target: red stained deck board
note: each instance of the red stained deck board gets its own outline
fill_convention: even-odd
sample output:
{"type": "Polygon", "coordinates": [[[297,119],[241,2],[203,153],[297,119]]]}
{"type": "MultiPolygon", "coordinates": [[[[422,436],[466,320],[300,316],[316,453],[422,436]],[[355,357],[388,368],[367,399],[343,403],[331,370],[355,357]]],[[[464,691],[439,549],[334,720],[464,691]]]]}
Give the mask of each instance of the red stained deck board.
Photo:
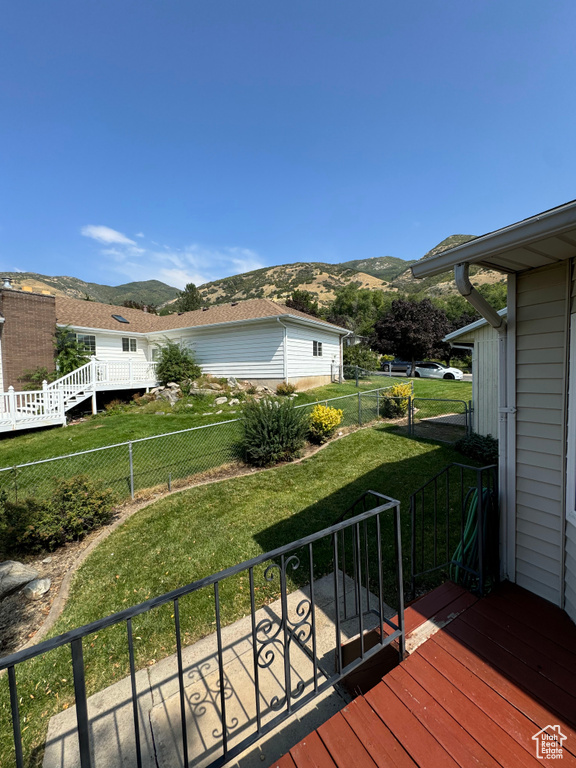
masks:
{"type": "MultiPolygon", "coordinates": [[[[405,633],[408,635],[432,617],[444,622],[450,613],[458,613],[464,610],[478,599],[459,586],[451,582],[446,582],[438,588],[418,599],[404,610],[405,633]]],[[[394,630],[387,625],[383,625],[383,633],[389,636],[394,630]]],[[[396,614],[391,620],[395,625],[398,621],[398,617],[396,614]]]]}
{"type": "Polygon", "coordinates": [[[292,748],[289,754],[297,768],[335,768],[335,764],[316,731],[314,731],[292,748]]]}
{"type": "Polygon", "coordinates": [[[434,698],[402,668],[397,668],[387,675],[386,683],[444,748],[448,751],[453,759],[463,768],[474,766],[489,768],[500,768],[500,764],[451,716],[450,716],[434,698]]]}
{"type": "Polygon", "coordinates": [[[432,639],[435,646],[440,647],[446,651],[461,664],[478,677],[496,693],[500,695],[535,724],[554,720],[560,724],[569,741],[565,742],[565,749],[572,744],[572,750],[576,755],[576,731],[569,726],[562,717],[558,718],[558,714],[552,714],[549,709],[528,694],[510,678],[487,663],[479,656],[445,632],[440,632],[432,639]]]}
{"type": "MultiPolygon", "coordinates": [[[[537,648],[523,640],[505,628],[505,620],[500,621],[488,617],[474,606],[466,615],[462,616],[462,620],[478,632],[512,653],[531,669],[535,670],[570,695],[576,690],[576,672],[568,670],[556,663],[548,649],[544,646],[537,648]]],[[[576,698],[574,702],[576,712],[576,698]]]]}
{"type": "Polygon", "coordinates": [[[576,663],[576,626],[566,617],[558,616],[560,609],[553,606],[550,613],[547,605],[549,619],[543,618],[540,613],[542,603],[547,603],[540,598],[532,604],[532,610],[526,610],[519,606],[513,601],[512,592],[507,595],[492,594],[485,600],[480,601],[478,609],[488,617],[496,617],[505,621],[504,626],[522,639],[535,645],[540,649],[545,644],[551,656],[560,664],[574,670],[576,663]]]}
{"type": "MultiPolygon", "coordinates": [[[[531,754],[533,753],[533,745],[532,736],[539,730],[550,723],[550,715],[544,712],[544,717],[536,722],[526,716],[481,679],[435,642],[427,643],[419,649],[419,654],[451,683],[466,695],[473,703],[502,728],[521,746],[531,754]]],[[[573,758],[566,753],[565,765],[570,765],[576,768],[576,763],[573,758]]]]}
{"type": "Polygon", "coordinates": [[[539,763],[525,749],[517,744],[505,731],[483,712],[421,656],[417,653],[405,662],[405,669],[422,687],[431,692],[438,703],[477,741],[505,768],[534,768],[539,763]]]}
{"type": "Polygon", "coordinates": [[[383,681],[365,695],[367,701],[405,748],[420,768],[458,768],[458,765],[447,752],[383,681]]]}
{"type": "Polygon", "coordinates": [[[529,620],[533,625],[537,620],[540,631],[566,647],[572,651],[576,637],[576,626],[565,612],[552,603],[510,582],[502,582],[494,593],[486,598],[489,602],[493,600],[508,604],[506,608],[512,615],[529,620]]]}
{"type": "Polygon", "coordinates": [[[559,715],[572,727],[576,727],[576,698],[559,689],[556,685],[518,659],[513,650],[508,650],[494,642],[459,618],[450,624],[443,630],[458,641],[463,643],[480,656],[489,664],[494,666],[519,685],[531,696],[536,698],[555,716],[559,715]]]}
{"type": "Polygon", "coordinates": [[[318,728],[317,732],[338,768],[374,768],[375,763],[360,740],[341,714],[338,713],[318,728]]]}
{"type": "Polygon", "coordinates": [[[343,716],[370,753],[379,768],[417,768],[416,764],[363,697],[359,697],[341,711],[343,716]]]}

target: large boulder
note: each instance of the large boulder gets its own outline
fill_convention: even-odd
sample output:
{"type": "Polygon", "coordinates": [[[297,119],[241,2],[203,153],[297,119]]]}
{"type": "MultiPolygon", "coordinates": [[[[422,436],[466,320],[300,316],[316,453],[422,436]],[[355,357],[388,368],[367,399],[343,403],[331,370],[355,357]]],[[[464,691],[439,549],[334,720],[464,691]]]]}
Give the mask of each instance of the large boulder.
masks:
{"type": "Polygon", "coordinates": [[[16,561],[5,561],[0,564],[0,599],[13,592],[37,578],[38,572],[28,566],[16,561]]]}

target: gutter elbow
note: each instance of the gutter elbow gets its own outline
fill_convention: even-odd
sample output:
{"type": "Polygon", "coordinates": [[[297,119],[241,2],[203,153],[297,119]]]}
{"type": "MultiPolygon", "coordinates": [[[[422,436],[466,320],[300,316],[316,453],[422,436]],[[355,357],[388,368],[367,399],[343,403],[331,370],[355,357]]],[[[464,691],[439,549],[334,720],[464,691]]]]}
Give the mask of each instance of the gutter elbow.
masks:
{"type": "Polygon", "coordinates": [[[461,263],[454,266],[454,272],[455,282],[459,292],[480,314],[486,321],[500,333],[506,333],[506,321],[498,313],[474,287],[471,283],[469,277],[469,263],[461,263]]]}

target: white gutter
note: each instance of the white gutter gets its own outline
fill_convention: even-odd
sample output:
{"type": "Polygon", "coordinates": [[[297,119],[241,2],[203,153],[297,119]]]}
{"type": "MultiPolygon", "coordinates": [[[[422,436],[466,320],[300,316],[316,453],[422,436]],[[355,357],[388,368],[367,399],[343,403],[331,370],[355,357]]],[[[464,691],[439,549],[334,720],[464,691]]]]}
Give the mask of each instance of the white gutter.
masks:
{"type": "Polygon", "coordinates": [[[508,417],[515,414],[516,409],[508,405],[509,392],[508,390],[509,362],[507,343],[507,322],[478,292],[469,281],[469,263],[459,263],[454,268],[456,285],[461,295],[473,306],[498,333],[499,376],[498,385],[498,411],[499,415],[498,426],[499,456],[498,468],[499,482],[499,499],[501,528],[500,533],[500,549],[501,577],[514,580],[515,564],[515,555],[511,550],[510,543],[515,541],[515,509],[510,505],[511,479],[509,469],[511,463],[515,465],[515,457],[508,456],[508,445],[510,429],[508,417]]]}

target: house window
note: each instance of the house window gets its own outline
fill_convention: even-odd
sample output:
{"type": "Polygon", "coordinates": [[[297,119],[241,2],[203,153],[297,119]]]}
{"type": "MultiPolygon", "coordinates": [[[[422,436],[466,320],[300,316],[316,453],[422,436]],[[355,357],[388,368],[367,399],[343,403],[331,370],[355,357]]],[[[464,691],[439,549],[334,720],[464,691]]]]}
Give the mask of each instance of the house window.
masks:
{"type": "Polygon", "coordinates": [[[318,357],[322,356],[322,342],[314,341],[313,342],[313,356],[317,356],[318,357]]]}
{"type": "Polygon", "coordinates": [[[122,352],[137,352],[137,342],[135,338],[122,338],[122,352]]]}
{"type": "Polygon", "coordinates": [[[87,354],[94,355],[96,354],[96,337],[93,335],[84,334],[76,333],[76,339],[77,343],[85,348],[87,354]]]}

